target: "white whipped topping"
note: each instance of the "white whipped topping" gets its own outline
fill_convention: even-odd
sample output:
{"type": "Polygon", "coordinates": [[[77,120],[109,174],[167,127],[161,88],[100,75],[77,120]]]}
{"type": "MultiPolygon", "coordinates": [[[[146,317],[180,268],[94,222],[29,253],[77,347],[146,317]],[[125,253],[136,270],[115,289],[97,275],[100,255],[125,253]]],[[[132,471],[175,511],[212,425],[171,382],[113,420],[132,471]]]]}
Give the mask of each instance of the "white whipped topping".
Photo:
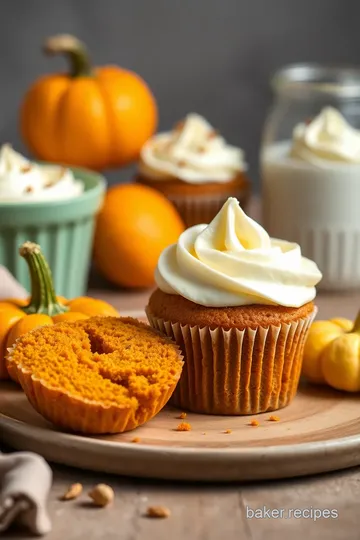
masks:
{"type": "Polygon", "coordinates": [[[296,126],[293,133],[293,143],[291,151],[291,156],[321,166],[327,166],[326,162],[339,162],[360,164],[360,131],[352,127],[345,119],[337,109],[331,107],[327,107],[322,110],[320,114],[307,124],[303,123],[296,126]]]}
{"type": "Polygon", "coordinates": [[[59,200],[72,198],[81,194],[84,188],[82,182],[75,180],[71,170],[57,165],[40,165],[30,161],[17,152],[8,144],[4,144],[0,150],[0,202],[26,202],[59,200]]]}
{"type": "Polygon", "coordinates": [[[235,198],[229,198],[213,221],[208,225],[197,225],[186,230],[179,238],[178,243],[166,248],[160,256],[155,276],[158,287],[165,293],[180,295],[193,302],[204,306],[219,307],[265,304],[299,307],[314,299],[316,293],[315,286],[320,280],[322,276],[316,264],[302,256],[299,245],[271,238],[262,227],[246,215],[235,198]]]}
{"type": "Polygon", "coordinates": [[[141,153],[139,167],[140,173],[156,180],[167,180],[176,178],[192,184],[198,184],[212,182],[226,182],[233,179],[237,173],[246,170],[247,166],[244,161],[244,154],[241,149],[228,145],[225,141],[204,118],[197,114],[189,114],[184,121],[177,125],[171,132],[161,133],[156,135],[147,141],[143,147],[141,153]]]}

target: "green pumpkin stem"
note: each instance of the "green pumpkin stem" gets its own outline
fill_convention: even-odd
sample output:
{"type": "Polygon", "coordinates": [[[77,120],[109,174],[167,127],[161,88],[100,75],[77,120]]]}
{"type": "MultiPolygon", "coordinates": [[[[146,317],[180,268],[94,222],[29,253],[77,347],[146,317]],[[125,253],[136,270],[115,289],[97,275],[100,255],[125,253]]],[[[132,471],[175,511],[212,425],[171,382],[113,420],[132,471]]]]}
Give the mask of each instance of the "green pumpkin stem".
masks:
{"type": "Polygon", "coordinates": [[[53,55],[62,54],[66,56],[70,64],[70,72],[69,74],[72,78],[84,76],[92,76],[92,70],[87,50],[84,44],[80,40],[73,36],[65,34],[60,35],[52,36],[45,41],[43,49],[46,54],[53,55]]]}
{"type": "Polygon", "coordinates": [[[22,308],[25,313],[30,314],[40,313],[52,316],[66,312],[70,309],[58,302],[54,288],[51,271],[39,245],[29,241],[22,244],[19,250],[20,255],[26,260],[29,270],[31,281],[31,297],[29,305],[22,308]]]}
{"type": "Polygon", "coordinates": [[[360,333],[360,310],[358,313],[352,329],[350,332],[353,333],[360,333]]]}

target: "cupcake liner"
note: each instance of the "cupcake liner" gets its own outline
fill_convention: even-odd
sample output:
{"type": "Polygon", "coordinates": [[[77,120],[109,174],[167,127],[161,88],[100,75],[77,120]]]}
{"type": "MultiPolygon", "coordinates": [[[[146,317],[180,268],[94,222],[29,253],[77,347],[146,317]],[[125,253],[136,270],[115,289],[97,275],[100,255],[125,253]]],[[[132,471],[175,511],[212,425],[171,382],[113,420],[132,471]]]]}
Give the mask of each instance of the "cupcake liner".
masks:
{"type": "Polygon", "coordinates": [[[30,372],[16,366],[17,375],[23,390],[32,406],[44,417],[57,426],[66,430],[88,434],[101,434],[120,433],[134,429],[152,418],[165,406],[173,392],[176,384],[170,386],[156,398],[152,400],[151,407],[141,407],[137,410],[130,408],[124,408],[114,405],[107,407],[101,403],[86,401],[72,396],[60,389],[51,388],[42,383],[39,379],[34,378],[30,372]]]}
{"type": "Polygon", "coordinates": [[[230,193],[222,194],[196,195],[192,194],[186,195],[181,195],[175,194],[167,195],[168,199],[172,202],[177,209],[187,227],[202,223],[210,223],[220,210],[230,195],[237,198],[244,209],[248,198],[248,188],[244,188],[230,193]]]}
{"type": "Polygon", "coordinates": [[[175,340],[182,350],[185,358],[185,363],[181,377],[171,400],[173,405],[195,412],[222,415],[246,415],[276,410],[288,405],[296,394],[300,376],[305,341],[308,330],[316,314],[316,308],[310,316],[291,323],[253,329],[249,328],[242,330],[236,328],[228,329],[183,325],[155,317],[147,308],[146,312],[150,325],[175,340]]]}

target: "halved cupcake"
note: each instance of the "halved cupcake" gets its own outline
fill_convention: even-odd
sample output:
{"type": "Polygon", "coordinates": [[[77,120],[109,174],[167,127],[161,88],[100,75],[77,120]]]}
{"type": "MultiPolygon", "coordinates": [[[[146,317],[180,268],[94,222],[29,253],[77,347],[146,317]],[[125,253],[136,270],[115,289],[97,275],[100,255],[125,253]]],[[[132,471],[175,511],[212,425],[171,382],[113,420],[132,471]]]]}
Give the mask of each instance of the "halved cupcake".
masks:
{"type": "Polygon", "coordinates": [[[245,214],[236,199],[230,198],[210,225],[199,225],[186,230],[180,237],[177,244],[169,247],[160,255],[156,275],[158,288],[152,295],[146,310],[150,325],[177,341],[183,352],[185,361],[184,370],[173,397],[173,404],[196,412],[231,415],[252,414],[278,409],[290,403],[297,391],[306,336],[316,311],[313,301],[316,294],[315,285],[321,280],[321,274],[315,263],[302,257],[300,247],[296,244],[270,238],[264,229],[245,214]]]}
{"type": "Polygon", "coordinates": [[[61,428],[86,433],[116,433],[131,430],[151,419],[168,401],[179,379],[183,363],[179,349],[174,343],[146,325],[134,319],[114,317],[95,317],[87,320],[44,326],[21,337],[9,352],[8,360],[30,402],[39,413],[61,428]]]}
{"type": "Polygon", "coordinates": [[[178,123],[172,131],[155,135],[142,148],[139,164],[139,170],[136,181],[157,189],[167,196],[177,208],[187,227],[201,223],[207,223],[212,220],[229,196],[237,197],[245,206],[250,192],[250,185],[245,173],[247,166],[244,160],[244,154],[241,149],[228,145],[225,141],[204,118],[197,114],[189,114],[184,121],[178,123]]]}

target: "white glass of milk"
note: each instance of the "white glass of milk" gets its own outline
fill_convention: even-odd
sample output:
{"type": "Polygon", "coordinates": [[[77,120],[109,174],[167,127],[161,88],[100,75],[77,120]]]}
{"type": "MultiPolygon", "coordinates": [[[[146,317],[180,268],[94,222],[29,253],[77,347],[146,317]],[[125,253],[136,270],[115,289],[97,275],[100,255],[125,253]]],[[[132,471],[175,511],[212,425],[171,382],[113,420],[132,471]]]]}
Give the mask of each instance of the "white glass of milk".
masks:
{"type": "Polygon", "coordinates": [[[265,228],[272,237],[285,239],[300,244],[303,255],[315,261],[323,273],[323,280],[318,287],[324,290],[342,290],[360,287],[360,162],[347,162],[324,158],[314,163],[290,155],[295,125],[303,123],[307,124],[329,106],[337,109],[351,126],[360,130],[360,69],[327,67],[318,65],[295,64],[285,67],[276,73],[272,81],[275,99],[265,124],[260,155],[263,211],[262,222],[265,228]]]}

